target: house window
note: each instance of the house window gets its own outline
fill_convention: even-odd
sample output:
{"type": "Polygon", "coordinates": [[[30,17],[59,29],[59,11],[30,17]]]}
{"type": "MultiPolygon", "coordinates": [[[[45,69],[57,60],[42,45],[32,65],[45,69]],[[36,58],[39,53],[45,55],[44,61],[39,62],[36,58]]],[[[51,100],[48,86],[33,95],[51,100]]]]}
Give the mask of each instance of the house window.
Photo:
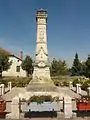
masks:
{"type": "Polygon", "coordinates": [[[16,66],[16,72],[20,72],[20,66],[16,66]]]}

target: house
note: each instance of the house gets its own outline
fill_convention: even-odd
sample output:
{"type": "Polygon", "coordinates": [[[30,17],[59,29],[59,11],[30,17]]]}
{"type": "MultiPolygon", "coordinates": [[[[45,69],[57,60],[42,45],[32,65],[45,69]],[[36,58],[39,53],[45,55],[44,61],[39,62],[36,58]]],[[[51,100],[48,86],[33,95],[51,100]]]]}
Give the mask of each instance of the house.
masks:
{"type": "Polygon", "coordinates": [[[6,71],[3,71],[2,74],[2,76],[11,76],[22,77],[26,77],[26,71],[21,68],[22,59],[23,55],[23,53],[21,50],[20,55],[19,57],[18,57],[8,51],[4,50],[5,49],[0,48],[1,51],[5,52],[5,55],[6,53],[9,57],[9,61],[12,61],[12,65],[9,67],[11,68],[6,71]]]}

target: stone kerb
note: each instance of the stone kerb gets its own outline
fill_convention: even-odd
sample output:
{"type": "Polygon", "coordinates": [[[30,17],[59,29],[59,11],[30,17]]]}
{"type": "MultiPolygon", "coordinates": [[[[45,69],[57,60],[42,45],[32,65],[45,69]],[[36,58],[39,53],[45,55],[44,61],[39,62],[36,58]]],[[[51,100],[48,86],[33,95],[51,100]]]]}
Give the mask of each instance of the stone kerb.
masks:
{"type": "Polygon", "coordinates": [[[73,88],[72,81],[70,81],[69,84],[69,88],[72,89],[73,88]]]}
{"type": "Polygon", "coordinates": [[[87,90],[87,95],[90,96],[90,87],[88,87],[87,90]]]}
{"type": "Polygon", "coordinates": [[[67,118],[71,118],[72,116],[72,100],[70,96],[65,96],[64,99],[63,108],[64,106],[63,110],[64,108],[64,117],[67,118]]]}
{"type": "Polygon", "coordinates": [[[79,94],[81,94],[81,85],[79,83],[79,94]]]}
{"type": "Polygon", "coordinates": [[[11,82],[8,82],[8,88],[10,92],[12,88],[12,86],[11,82]]]}
{"type": "Polygon", "coordinates": [[[77,94],[81,94],[81,85],[80,84],[76,84],[76,92],[77,94]]]}
{"type": "Polygon", "coordinates": [[[4,95],[5,91],[5,89],[4,84],[0,84],[0,91],[1,95],[4,95]]]}
{"type": "Polygon", "coordinates": [[[20,117],[19,102],[19,98],[20,97],[16,96],[12,99],[11,108],[11,112],[8,116],[9,118],[14,119],[19,119],[20,117]]]}

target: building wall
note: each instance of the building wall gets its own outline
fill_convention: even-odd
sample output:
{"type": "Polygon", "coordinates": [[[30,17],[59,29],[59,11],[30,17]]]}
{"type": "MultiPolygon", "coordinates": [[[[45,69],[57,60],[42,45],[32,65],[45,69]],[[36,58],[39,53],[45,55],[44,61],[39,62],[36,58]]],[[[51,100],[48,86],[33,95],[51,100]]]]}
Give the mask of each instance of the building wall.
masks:
{"type": "Polygon", "coordinates": [[[12,65],[9,67],[11,68],[6,71],[3,71],[2,75],[5,76],[13,76],[26,77],[26,71],[24,71],[21,67],[22,60],[21,62],[21,60],[17,58],[12,56],[13,57],[9,57],[9,61],[12,61],[12,65]],[[20,72],[17,72],[16,70],[17,68],[15,67],[20,66],[20,72]]]}

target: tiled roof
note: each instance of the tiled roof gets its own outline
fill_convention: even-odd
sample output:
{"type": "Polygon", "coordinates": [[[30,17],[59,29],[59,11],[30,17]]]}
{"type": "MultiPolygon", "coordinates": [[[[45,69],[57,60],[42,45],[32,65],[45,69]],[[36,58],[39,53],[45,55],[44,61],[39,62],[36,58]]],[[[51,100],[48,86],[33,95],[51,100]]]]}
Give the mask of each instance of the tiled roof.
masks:
{"type": "Polygon", "coordinates": [[[1,51],[8,55],[14,55],[12,53],[2,48],[0,48],[0,52],[1,51]]]}
{"type": "Polygon", "coordinates": [[[21,59],[10,52],[0,47],[0,51],[1,51],[8,55],[16,58],[22,61],[21,59]]]}

